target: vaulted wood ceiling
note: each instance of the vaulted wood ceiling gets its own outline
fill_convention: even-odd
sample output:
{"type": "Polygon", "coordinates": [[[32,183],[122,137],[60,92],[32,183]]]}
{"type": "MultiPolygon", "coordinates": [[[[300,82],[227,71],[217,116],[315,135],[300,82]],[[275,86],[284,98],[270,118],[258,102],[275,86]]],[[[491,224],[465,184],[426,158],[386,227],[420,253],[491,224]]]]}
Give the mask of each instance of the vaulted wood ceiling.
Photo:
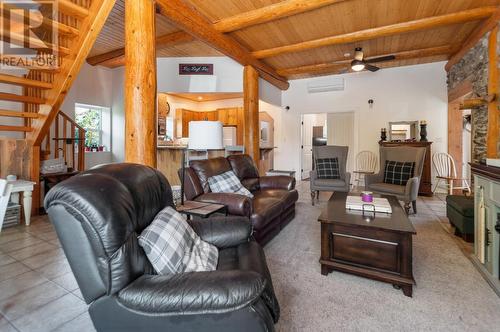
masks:
{"type": "MultiPolygon", "coordinates": [[[[500,0],[422,0],[416,1],[400,0],[228,0],[183,0],[208,20],[217,31],[224,33],[248,50],[248,55],[276,70],[276,73],[289,79],[343,72],[348,68],[356,47],[362,47],[366,58],[382,55],[395,54],[396,60],[379,64],[380,68],[402,66],[446,60],[458,51],[467,38],[491,16],[496,13],[500,0]],[[283,4],[289,5],[287,14],[276,19],[268,19],[279,14],[283,4]],[[261,18],[267,19],[264,23],[258,23],[261,18]],[[303,6],[313,7],[304,11],[303,6]]],[[[224,54],[182,32],[164,16],[157,13],[157,37],[167,36],[167,40],[157,40],[159,57],[198,56],[220,56],[224,54]],[[169,35],[176,32],[180,33],[173,38],[169,35]]],[[[123,52],[118,52],[110,58],[107,52],[119,50],[124,44],[124,1],[119,0],[91,52],[89,62],[115,67],[123,64],[123,52]]]]}

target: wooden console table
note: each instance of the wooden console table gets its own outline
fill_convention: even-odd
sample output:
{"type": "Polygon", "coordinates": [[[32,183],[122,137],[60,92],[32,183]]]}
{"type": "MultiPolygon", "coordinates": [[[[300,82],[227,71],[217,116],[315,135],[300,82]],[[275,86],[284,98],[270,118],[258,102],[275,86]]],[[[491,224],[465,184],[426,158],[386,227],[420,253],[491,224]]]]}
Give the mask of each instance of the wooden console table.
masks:
{"type": "Polygon", "coordinates": [[[382,142],[379,142],[380,145],[386,147],[395,147],[399,146],[414,147],[426,147],[426,153],[423,168],[422,176],[420,182],[419,191],[419,195],[426,196],[433,196],[432,185],[432,178],[431,171],[432,167],[431,162],[432,153],[431,148],[432,142],[422,142],[418,141],[412,142],[393,142],[386,141],[382,142]]]}

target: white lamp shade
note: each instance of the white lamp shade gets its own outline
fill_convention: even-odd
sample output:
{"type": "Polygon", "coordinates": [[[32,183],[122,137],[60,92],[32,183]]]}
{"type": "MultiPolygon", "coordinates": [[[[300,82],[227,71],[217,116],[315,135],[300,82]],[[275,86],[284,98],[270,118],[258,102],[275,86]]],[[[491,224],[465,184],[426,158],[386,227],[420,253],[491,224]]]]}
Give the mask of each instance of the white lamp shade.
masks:
{"type": "Polygon", "coordinates": [[[223,149],[223,127],[221,121],[190,121],[189,124],[189,136],[188,149],[193,150],[208,150],[223,149]]]}

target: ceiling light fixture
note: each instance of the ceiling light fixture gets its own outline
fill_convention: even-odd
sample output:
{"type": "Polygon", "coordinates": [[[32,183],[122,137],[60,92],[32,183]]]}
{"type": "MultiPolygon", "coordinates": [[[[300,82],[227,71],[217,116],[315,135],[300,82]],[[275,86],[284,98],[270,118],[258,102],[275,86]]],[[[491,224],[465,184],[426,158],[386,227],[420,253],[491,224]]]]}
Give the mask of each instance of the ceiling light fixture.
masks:
{"type": "Polygon", "coordinates": [[[197,100],[198,99],[199,100],[203,100],[203,97],[202,96],[198,96],[197,100]]]}
{"type": "Polygon", "coordinates": [[[362,61],[357,60],[353,60],[351,63],[351,69],[354,71],[358,72],[363,70],[364,68],[365,70],[365,63],[362,61]]]}

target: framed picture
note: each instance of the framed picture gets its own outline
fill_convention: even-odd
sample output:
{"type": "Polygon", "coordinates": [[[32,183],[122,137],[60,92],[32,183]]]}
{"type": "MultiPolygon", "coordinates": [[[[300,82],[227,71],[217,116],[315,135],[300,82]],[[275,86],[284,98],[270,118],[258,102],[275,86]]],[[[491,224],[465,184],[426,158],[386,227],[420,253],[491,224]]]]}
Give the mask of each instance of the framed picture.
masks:
{"type": "Polygon", "coordinates": [[[213,75],[213,68],[214,70],[213,64],[179,64],[179,75],[213,75]]]}

